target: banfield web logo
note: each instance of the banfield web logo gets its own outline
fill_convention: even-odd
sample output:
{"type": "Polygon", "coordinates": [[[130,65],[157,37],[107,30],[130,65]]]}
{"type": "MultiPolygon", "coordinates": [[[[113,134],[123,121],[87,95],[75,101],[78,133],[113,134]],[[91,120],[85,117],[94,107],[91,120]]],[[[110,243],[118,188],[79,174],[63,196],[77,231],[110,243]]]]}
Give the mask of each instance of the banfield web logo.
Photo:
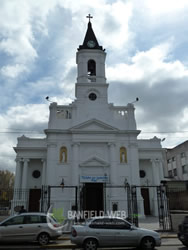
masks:
{"type": "Polygon", "coordinates": [[[80,211],[70,211],[72,210],[68,211],[68,219],[70,219],[72,220],[76,218],[79,219],[83,220],[93,217],[100,217],[102,218],[106,216],[109,217],[114,218],[112,217],[117,217],[126,218],[127,216],[126,211],[122,210],[118,211],[109,211],[103,212],[105,211],[97,211],[93,210],[87,211],[88,210],[80,211]]]}
{"type": "Polygon", "coordinates": [[[62,232],[64,228],[68,225],[68,221],[66,217],[63,216],[63,208],[53,208],[52,204],[48,210],[47,215],[47,221],[48,225],[51,229],[56,230],[58,229],[59,231],[61,228],[62,232]]]}
{"type": "Polygon", "coordinates": [[[113,211],[105,211],[107,212],[101,211],[97,211],[93,210],[87,211],[88,210],[80,211],[67,210],[67,215],[65,218],[63,208],[53,208],[53,206],[51,206],[48,211],[47,216],[48,214],[48,225],[49,227],[54,229],[55,231],[57,228],[63,230],[70,223],[74,221],[82,221],[92,217],[100,217],[102,218],[106,216],[111,218],[120,217],[125,219],[127,216],[127,214],[125,210],[113,211]],[[54,218],[57,223],[58,226],[56,227],[55,228],[52,222],[53,218],[54,218]],[[50,219],[51,217],[52,219],[52,220],[50,219]]]}

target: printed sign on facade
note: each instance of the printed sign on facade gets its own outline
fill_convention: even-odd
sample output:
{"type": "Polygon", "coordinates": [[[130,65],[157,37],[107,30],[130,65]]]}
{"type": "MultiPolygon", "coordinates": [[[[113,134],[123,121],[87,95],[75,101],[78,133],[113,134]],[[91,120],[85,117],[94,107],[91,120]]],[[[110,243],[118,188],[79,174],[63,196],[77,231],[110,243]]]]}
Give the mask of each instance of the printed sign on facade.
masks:
{"type": "Polygon", "coordinates": [[[84,175],[80,176],[80,182],[92,182],[94,183],[99,182],[103,182],[101,183],[106,182],[108,182],[108,176],[82,176],[84,175]]]}

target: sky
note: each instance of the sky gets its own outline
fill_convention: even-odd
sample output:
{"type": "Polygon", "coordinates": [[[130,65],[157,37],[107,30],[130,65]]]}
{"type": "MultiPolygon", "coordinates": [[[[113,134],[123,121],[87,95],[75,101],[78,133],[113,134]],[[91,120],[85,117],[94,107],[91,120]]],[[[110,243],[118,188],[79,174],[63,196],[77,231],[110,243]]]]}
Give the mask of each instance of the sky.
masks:
{"type": "Polygon", "coordinates": [[[95,0],[91,1],[85,0],[0,0],[0,169],[15,171],[15,159],[16,155],[13,149],[17,143],[17,137],[24,135],[30,137],[45,137],[43,130],[47,128],[49,113],[49,103],[44,97],[49,96],[51,101],[58,102],[58,104],[69,104],[75,99],[76,65],[76,53],[78,46],[83,43],[88,21],[86,17],[89,13],[93,16],[92,26],[99,43],[107,51],[106,66],[106,75],[109,86],[108,99],[111,104],[125,106],[139,97],[139,101],[134,103],[137,127],[142,131],[138,138],[147,139],[156,136],[161,139],[161,146],[171,148],[187,140],[188,136],[188,100],[187,96],[188,90],[188,14],[188,0],[95,0]]]}

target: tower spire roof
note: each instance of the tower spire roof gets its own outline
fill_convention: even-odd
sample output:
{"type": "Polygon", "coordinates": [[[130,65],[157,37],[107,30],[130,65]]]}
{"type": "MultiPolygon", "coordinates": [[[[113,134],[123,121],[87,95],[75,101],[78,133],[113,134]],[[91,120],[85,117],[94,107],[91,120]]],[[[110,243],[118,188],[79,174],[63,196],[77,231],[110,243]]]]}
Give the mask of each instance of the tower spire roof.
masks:
{"type": "Polygon", "coordinates": [[[78,50],[87,49],[96,49],[103,50],[102,46],[99,46],[97,39],[94,32],[92,28],[92,24],[90,20],[92,18],[93,18],[89,13],[88,16],[85,17],[89,19],[88,26],[84,40],[82,45],[79,46],[78,50]]]}

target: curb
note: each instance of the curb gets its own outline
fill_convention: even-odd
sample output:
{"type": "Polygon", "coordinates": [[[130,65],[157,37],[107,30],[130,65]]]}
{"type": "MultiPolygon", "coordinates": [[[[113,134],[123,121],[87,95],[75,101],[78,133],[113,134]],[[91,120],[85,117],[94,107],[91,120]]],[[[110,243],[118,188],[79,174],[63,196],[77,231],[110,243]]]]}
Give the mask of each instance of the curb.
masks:
{"type": "Polygon", "coordinates": [[[178,238],[176,235],[161,235],[161,237],[160,235],[161,239],[166,238],[175,238],[173,239],[178,238]]]}
{"type": "MultiPolygon", "coordinates": [[[[54,249],[52,248],[57,249],[74,249],[79,248],[78,246],[69,244],[55,244],[51,245],[41,246],[41,249],[45,248],[46,249],[54,249]]],[[[160,246],[174,246],[181,247],[184,245],[180,244],[163,244],[160,246]]],[[[117,249],[115,250],[120,249],[124,249],[124,246],[123,248],[121,247],[111,247],[110,249],[117,249]]],[[[101,249],[106,250],[104,249],[110,250],[108,249],[110,248],[98,248],[101,249]]]]}
{"type": "Polygon", "coordinates": [[[50,244],[43,246],[41,246],[41,249],[44,249],[42,248],[46,249],[50,248],[48,249],[54,249],[52,248],[57,249],[57,248],[66,249],[72,249],[79,248],[77,246],[70,243],[71,244],[66,244],[68,243],[64,244],[50,244]]]}
{"type": "Polygon", "coordinates": [[[55,240],[68,240],[66,241],[70,240],[70,237],[60,237],[55,240]]]}

